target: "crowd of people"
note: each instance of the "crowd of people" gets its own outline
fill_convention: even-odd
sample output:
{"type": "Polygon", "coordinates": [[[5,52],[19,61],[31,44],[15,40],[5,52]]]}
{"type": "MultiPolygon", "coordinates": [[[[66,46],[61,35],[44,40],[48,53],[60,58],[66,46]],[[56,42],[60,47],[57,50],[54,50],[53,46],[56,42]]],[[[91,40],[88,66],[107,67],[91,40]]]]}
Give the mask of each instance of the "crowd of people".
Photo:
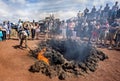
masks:
{"type": "Polygon", "coordinates": [[[23,22],[23,20],[22,22],[20,18],[17,24],[13,24],[9,21],[4,21],[2,25],[1,23],[0,30],[0,40],[2,41],[11,39],[11,34],[13,31],[14,29],[16,33],[15,33],[20,42],[19,44],[21,48],[24,40],[25,40],[25,47],[27,47],[27,40],[31,35],[31,39],[34,40],[36,36],[36,39],[38,39],[40,30],[40,27],[38,23],[33,21],[32,23],[28,21],[23,22]]]}
{"type": "Polygon", "coordinates": [[[1,40],[11,39],[10,38],[11,30],[11,26],[10,21],[4,21],[0,28],[1,32],[1,40]]]}
{"type": "Polygon", "coordinates": [[[112,49],[113,47],[117,48],[120,47],[120,9],[118,5],[118,2],[115,2],[115,4],[110,10],[109,4],[106,4],[106,5],[102,11],[102,7],[101,5],[99,10],[98,8],[98,12],[94,5],[91,11],[90,13],[88,8],[87,7],[84,11],[84,12],[79,11],[77,15],[77,18],[70,19],[68,20],[64,23],[64,27],[62,27],[63,30],[62,31],[63,37],[69,38],[73,38],[80,37],[82,39],[87,38],[88,40],[88,42],[95,42],[97,46],[97,44],[99,44],[105,47],[109,47],[107,48],[112,49]],[[66,33],[65,30],[65,26],[66,28],[66,33]]]}
{"type": "Polygon", "coordinates": [[[9,20],[4,22],[3,23],[0,27],[0,40],[3,40],[10,39],[11,30],[14,29],[17,31],[17,35],[20,40],[20,47],[22,47],[23,42],[25,39],[25,47],[27,47],[27,39],[30,38],[33,40],[35,39],[39,39],[39,35],[41,31],[42,32],[46,34],[45,37],[45,39],[48,35],[49,37],[56,36],[62,36],[63,39],[74,39],[79,38],[82,40],[86,39],[85,38],[89,41],[87,42],[95,42],[96,44],[100,44],[104,46],[106,46],[108,43],[110,49],[114,47],[120,47],[120,9],[118,5],[118,2],[115,2],[115,3],[111,9],[110,8],[108,2],[104,8],[103,10],[101,5],[98,11],[94,5],[92,9],[91,8],[91,12],[87,7],[83,12],[79,11],[77,14],[77,17],[69,19],[65,21],[66,20],[55,19],[54,15],[50,15],[50,17],[45,19],[42,23],[33,21],[33,22],[26,21],[24,22],[20,20],[18,22],[16,25],[12,25],[9,20]],[[108,42],[109,40],[109,44],[108,42]]]}

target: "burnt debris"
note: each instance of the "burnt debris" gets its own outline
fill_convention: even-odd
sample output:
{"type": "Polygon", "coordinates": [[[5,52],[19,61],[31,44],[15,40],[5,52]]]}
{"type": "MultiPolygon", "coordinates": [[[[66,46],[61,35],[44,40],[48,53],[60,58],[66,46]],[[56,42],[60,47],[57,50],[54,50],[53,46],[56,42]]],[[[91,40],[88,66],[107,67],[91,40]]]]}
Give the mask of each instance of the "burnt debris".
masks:
{"type": "Polygon", "coordinates": [[[40,43],[38,48],[37,49],[33,51],[31,55],[36,58],[37,58],[38,53],[44,48],[46,48],[46,53],[45,51],[44,55],[49,61],[49,65],[46,65],[48,64],[41,60],[40,60],[36,62],[32,65],[31,66],[29,70],[31,72],[39,72],[46,75],[47,76],[51,77],[49,78],[57,77],[61,80],[63,80],[67,78],[68,77],[83,75],[89,71],[94,72],[97,68],[99,60],[100,61],[102,61],[108,58],[108,56],[101,51],[91,45],[88,44],[80,41],[70,40],[72,39],[64,40],[59,40],[53,39],[45,42],[40,43]]]}

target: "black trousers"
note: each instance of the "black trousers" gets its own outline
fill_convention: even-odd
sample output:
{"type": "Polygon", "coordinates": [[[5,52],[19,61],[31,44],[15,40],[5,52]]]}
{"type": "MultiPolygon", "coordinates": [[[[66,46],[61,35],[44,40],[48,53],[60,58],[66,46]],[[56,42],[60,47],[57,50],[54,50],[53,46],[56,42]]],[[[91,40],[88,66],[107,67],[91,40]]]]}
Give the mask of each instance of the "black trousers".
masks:
{"type": "Polygon", "coordinates": [[[2,40],[6,40],[6,31],[2,31],[3,35],[2,40]]]}
{"type": "Polygon", "coordinates": [[[33,40],[35,37],[35,29],[31,29],[31,34],[33,40]]]}

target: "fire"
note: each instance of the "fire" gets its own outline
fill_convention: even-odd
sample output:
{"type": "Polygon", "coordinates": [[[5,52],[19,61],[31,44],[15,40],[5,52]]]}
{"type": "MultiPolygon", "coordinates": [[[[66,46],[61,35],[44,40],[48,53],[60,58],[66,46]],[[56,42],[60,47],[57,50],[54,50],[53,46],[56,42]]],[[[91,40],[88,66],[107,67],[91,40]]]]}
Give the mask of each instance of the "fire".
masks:
{"type": "Polygon", "coordinates": [[[43,54],[46,52],[46,48],[43,48],[39,53],[37,58],[39,59],[37,60],[42,60],[43,61],[49,65],[49,61],[46,57],[45,58],[43,54]]]}

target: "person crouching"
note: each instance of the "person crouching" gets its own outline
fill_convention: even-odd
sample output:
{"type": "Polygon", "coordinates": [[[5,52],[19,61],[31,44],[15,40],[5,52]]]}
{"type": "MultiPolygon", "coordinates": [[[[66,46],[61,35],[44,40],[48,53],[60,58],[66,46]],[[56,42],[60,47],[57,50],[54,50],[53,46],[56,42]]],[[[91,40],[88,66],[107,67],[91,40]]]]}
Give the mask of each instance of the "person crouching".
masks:
{"type": "Polygon", "coordinates": [[[25,45],[25,48],[27,48],[27,37],[28,37],[28,35],[27,32],[25,31],[25,29],[22,30],[19,35],[20,35],[20,45],[19,45],[21,49],[23,46],[22,46],[23,45],[23,41],[25,45]],[[25,42],[24,41],[25,41],[25,42]]]}

